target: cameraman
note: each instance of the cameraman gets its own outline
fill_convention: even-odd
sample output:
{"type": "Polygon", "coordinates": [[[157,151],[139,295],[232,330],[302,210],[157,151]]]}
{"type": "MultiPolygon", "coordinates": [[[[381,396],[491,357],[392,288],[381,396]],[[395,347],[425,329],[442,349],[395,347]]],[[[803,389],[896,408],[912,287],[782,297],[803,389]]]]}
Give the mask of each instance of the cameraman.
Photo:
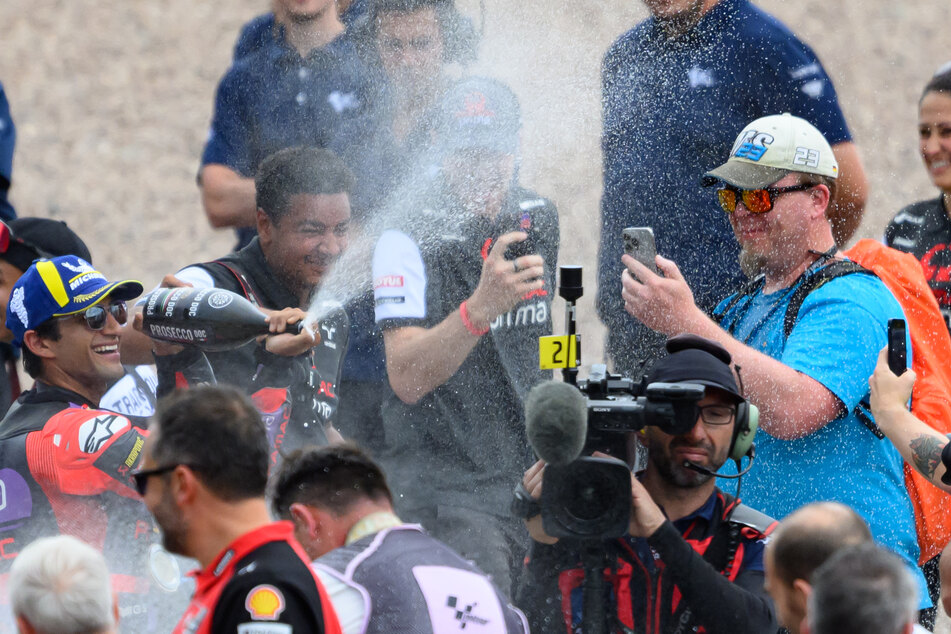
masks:
{"type": "MultiPolygon", "coordinates": [[[[650,426],[634,436],[648,448],[648,467],[631,480],[632,513],[627,536],[601,542],[605,559],[605,583],[612,589],[606,596],[607,631],[646,633],[700,631],[731,634],[775,632],[778,628],[773,607],[764,588],[763,556],[766,537],[777,523],[717,489],[712,474],[733,454],[739,436],[742,444],[755,431],[731,369],[729,353],[717,343],[689,334],[667,340],[668,355],[656,362],[647,382],[696,382],[706,387],[704,398],[698,404],[697,422],[687,434],[672,436],[650,426]],[[687,468],[687,462],[701,470],[687,468]]],[[[579,543],[560,543],[545,533],[538,513],[525,521],[533,540],[525,577],[517,603],[525,610],[533,631],[557,632],[554,623],[563,622],[568,632],[580,632],[583,625],[582,605],[583,579],[579,543]]],[[[522,484],[536,501],[540,498],[545,465],[540,461],[526,472],[522,484]]]]}

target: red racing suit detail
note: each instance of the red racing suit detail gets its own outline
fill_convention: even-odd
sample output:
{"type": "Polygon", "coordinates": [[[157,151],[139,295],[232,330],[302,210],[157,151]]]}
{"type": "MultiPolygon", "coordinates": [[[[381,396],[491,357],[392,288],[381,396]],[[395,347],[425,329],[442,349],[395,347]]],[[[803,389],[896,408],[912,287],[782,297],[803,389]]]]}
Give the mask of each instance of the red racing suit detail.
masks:
{"type": "Polygon", "coordinates": [[[225,549],[205,569],[195,572],[196,588],[192,601],[172,634],[236,634],[243,631],[264,632],[268,624],[283,624],[272,631],[290,634],[341,634],[341,629],[335,612],[321,583],[311,568],[306,554],[293,538],[293,525],[289,522],[277,522],[260,527],[239,537],[225,549]]]}
{"type": "Polygon", "coordinates": [[[149,550],[159,537],[152,518],[134,488],[131,473],[140,461],[147,432],[144,426],[114,412],[98,409],[77,393],[39,383],[34,389],[23,394],[0,423],[0,537],[3,555],[0,559],[0,576],[7,573],[14,557],[27,543],[39,537],[63,534],[75,536],[103,551],[113,575],[114,590],[120,593],[120,609],[127,607],[138,615],[144,612],[142,602],[151,585],[148,573],[149,550]]]}

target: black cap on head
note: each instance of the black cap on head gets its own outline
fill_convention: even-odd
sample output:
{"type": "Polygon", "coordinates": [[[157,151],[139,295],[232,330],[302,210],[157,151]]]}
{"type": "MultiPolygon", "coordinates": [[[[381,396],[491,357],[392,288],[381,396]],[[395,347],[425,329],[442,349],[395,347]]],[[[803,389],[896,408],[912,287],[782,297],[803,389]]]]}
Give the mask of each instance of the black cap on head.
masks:
{"type": "Polygon", "coordinates": [[[648,376],[648,383],[661,382],[683,382],[696,383],[720,389],[734,397],[739,401],[743,399],[730,366],[732,359],[730,353],[717,342],[691,334],[684,334],[669,338],[666,344],[668,356],[658,359],[648,376]]]}
{"type": "Polygon", "coordinates": [[[93,259],[84,241],[62,221],[43,218],[15,218],[7,223],[13,234],[7,252],[0,254],[0,258],[22,271],[26,271],[34,260],[44,257],[50,258],[67,255],[74,255],[88,262],[93,259]]]}

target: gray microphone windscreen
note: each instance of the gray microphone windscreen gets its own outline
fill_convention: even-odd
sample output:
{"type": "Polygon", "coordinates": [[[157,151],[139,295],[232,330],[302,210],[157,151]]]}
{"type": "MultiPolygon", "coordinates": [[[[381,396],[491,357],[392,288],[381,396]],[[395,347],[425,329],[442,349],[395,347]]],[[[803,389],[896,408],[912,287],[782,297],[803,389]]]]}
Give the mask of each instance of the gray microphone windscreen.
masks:
{"type": "Polygon", "coordinates": [[[587,404],[585,398],[576,387],[566,383],[551,380],[536,385],[529,393],[525,403],[526,428],[528,439],[537,456],[552,465],[564,465],[578,458],[584,446],[587,433],[587,404]]]}

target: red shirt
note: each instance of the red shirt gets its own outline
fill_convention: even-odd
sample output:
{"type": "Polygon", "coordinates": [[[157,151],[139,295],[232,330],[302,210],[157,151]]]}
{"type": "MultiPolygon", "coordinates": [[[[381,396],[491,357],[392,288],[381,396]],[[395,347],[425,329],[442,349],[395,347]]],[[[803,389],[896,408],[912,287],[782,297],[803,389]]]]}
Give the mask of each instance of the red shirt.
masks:
{"type": "Polygon", "coordinates": [[[266,525],[240,536],[218,555],[208,567],[195,573],[196,589],[192,601],[172,634],[305,634],[341,634],[341,629],[335,613],[323,587],[310,567],[306,554],[293,538],[293,524],[283,521],[266,525]]]}

